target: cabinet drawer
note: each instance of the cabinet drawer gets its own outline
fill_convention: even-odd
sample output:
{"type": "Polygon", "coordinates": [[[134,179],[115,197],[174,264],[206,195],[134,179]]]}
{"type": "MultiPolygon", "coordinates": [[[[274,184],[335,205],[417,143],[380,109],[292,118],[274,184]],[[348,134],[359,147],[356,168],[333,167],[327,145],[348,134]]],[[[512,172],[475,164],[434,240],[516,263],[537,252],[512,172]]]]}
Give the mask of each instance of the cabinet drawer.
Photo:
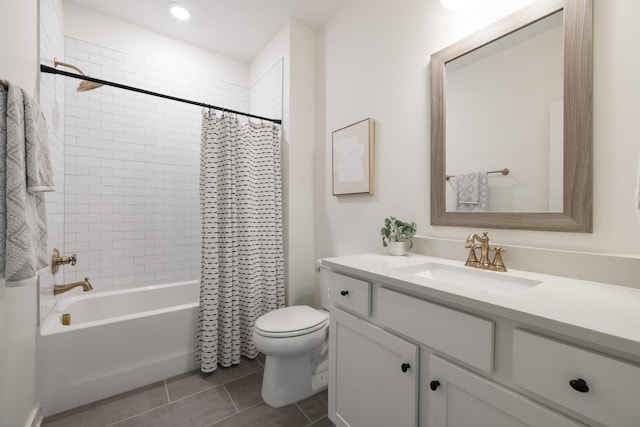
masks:
{"type": "Polygon", "coordinates": [[[335,272],[329,272],[330,288],[330,298],[333,305],[347,309],[365,316],[370,316],[370,302],[371,284],[366,281],[354,278],[335,272]]]}
{"type": "MultiPolygon", "coordinates": [[[[640,367],[577,347],[519,330],[515,330],[513,345],[513,379],[514,383],[537,394],[608,426],[624,427],[637,427],[640,422],[640,367]],[[582,392],[575,390],[569,383],[582,378],[589,389],[582,392]]],[[[580,388],[580,384],[573,384],[580,388]]]]}
{"type": "Polygon", "coordinates": [[[384,288],[380,288],[377,295],[376,312],[380,323],[456,359],[489,373],[493,371],[494,325],[492,321],[487,320],[384,288]]]}

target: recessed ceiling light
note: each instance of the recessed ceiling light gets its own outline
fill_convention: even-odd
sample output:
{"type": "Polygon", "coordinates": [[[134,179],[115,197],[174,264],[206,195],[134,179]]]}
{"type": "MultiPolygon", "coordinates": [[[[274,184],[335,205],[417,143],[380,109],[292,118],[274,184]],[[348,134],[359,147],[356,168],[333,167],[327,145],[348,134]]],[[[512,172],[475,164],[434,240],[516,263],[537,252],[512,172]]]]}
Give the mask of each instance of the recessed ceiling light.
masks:
{"type": "Polygon", "coordinates": [[[185,7],[180,4],[176,2],[172,2],[168,4],[168,7],[172,15],[176,18],[180,20],[188,20],[190,17],[190,13],[185,7]]]}
{"type": "Polygon", "coordinates": [[[444,8],[451,10],[459,10],[463,8],[469,4],[471,0],[440,0],[441,3],[444,8]]]}

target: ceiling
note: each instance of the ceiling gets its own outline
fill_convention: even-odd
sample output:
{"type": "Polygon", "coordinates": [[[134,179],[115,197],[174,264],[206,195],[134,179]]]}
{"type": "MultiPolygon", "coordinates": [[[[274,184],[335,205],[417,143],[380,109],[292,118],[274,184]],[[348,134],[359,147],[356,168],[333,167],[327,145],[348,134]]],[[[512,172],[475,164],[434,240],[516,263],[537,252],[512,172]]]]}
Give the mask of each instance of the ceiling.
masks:
{"type": "Polygon", "coordinates": [[[169,14],[167,5],[171,0],[65,0],[93,10],[207,49],[247,62],[251,61],[284,24],[290,19],[294,19],[314,29],[319,28],[335,10],[350,0],[178,0],[191,11],[191,19],[187,21],[178,21],[169,14]]]}

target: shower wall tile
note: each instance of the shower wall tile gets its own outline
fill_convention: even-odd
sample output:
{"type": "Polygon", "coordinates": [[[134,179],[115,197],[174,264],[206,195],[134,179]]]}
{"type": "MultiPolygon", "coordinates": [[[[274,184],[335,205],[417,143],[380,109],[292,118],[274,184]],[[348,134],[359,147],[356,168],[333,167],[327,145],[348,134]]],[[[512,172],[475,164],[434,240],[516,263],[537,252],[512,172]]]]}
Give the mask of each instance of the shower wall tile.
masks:
{"type": "MultiPolygon", "coordinates": [[[[48,235],[48,246],[51,251],[56,248],[64,251],[64,189],[65,185],[64,142],[65,118],[64,87],[63,78],[50,74],[42,74],[40,81],[40,95],[39,102],[47,121],[48,133],[48,140],[56,190],[45,194],[47,213],[48,235]]],[[[56,9],[54,0],[41,0],[40,5],[40,63],[52,66],[54,57],[64,59],[65,41],[60,17],[56,9]]],[[[53,283],[64,282],[64,272],[60,271],[54,276],[48,271],[40,276],[39,291],[40,308],[39,313],[41,320],[47,317],[54,305],[53,290],[53,283]]]]}
{"type": "MultiPolygon", "coordinates": [[[[65,146],[63,163],[65,171],[64,229],[65,251],[78,253],[78,265],[65,268],[65,281],[74,281],[88,276],[96,289],[122,285],[198,278],[200,257],[199,167],[201,108],[111,87],[77,93],[77,80],[65,79],[65,146]]],[[[66,60],[93,76],[181,98],[191,99],[242,111],[249,111],[249,89],[207,76],[198,75],[178,66],[164,64],[67,37],[64,43],[66,60]]]]}
{"type": "Polygon", "coordinates": [[[275,63],[272,67],[253,84],[250,90],[250,110],[252,114],[277,119],[282,119],[283,101],[283,60],[281,59],[275,63]]]}

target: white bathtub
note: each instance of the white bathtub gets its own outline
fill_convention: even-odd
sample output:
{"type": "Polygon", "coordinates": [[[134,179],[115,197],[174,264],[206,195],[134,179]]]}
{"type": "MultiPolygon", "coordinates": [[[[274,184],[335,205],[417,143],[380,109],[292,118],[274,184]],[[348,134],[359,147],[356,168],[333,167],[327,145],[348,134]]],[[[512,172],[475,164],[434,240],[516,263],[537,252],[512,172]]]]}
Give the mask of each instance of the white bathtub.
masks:
{"type": "Polygon", "coordinates": [[[38,338],[38,381],[42,411],[44,416],[50,415],[198,368],[194,360],[198,307],[199,281],[189,281],[168,284],[139,287],[109,291],[90,291],[61,296],[51,314],[42,324],[38,338]],[[70,313],[71,323],[68,327],[61,324],[62,313],[70,313]]]}

